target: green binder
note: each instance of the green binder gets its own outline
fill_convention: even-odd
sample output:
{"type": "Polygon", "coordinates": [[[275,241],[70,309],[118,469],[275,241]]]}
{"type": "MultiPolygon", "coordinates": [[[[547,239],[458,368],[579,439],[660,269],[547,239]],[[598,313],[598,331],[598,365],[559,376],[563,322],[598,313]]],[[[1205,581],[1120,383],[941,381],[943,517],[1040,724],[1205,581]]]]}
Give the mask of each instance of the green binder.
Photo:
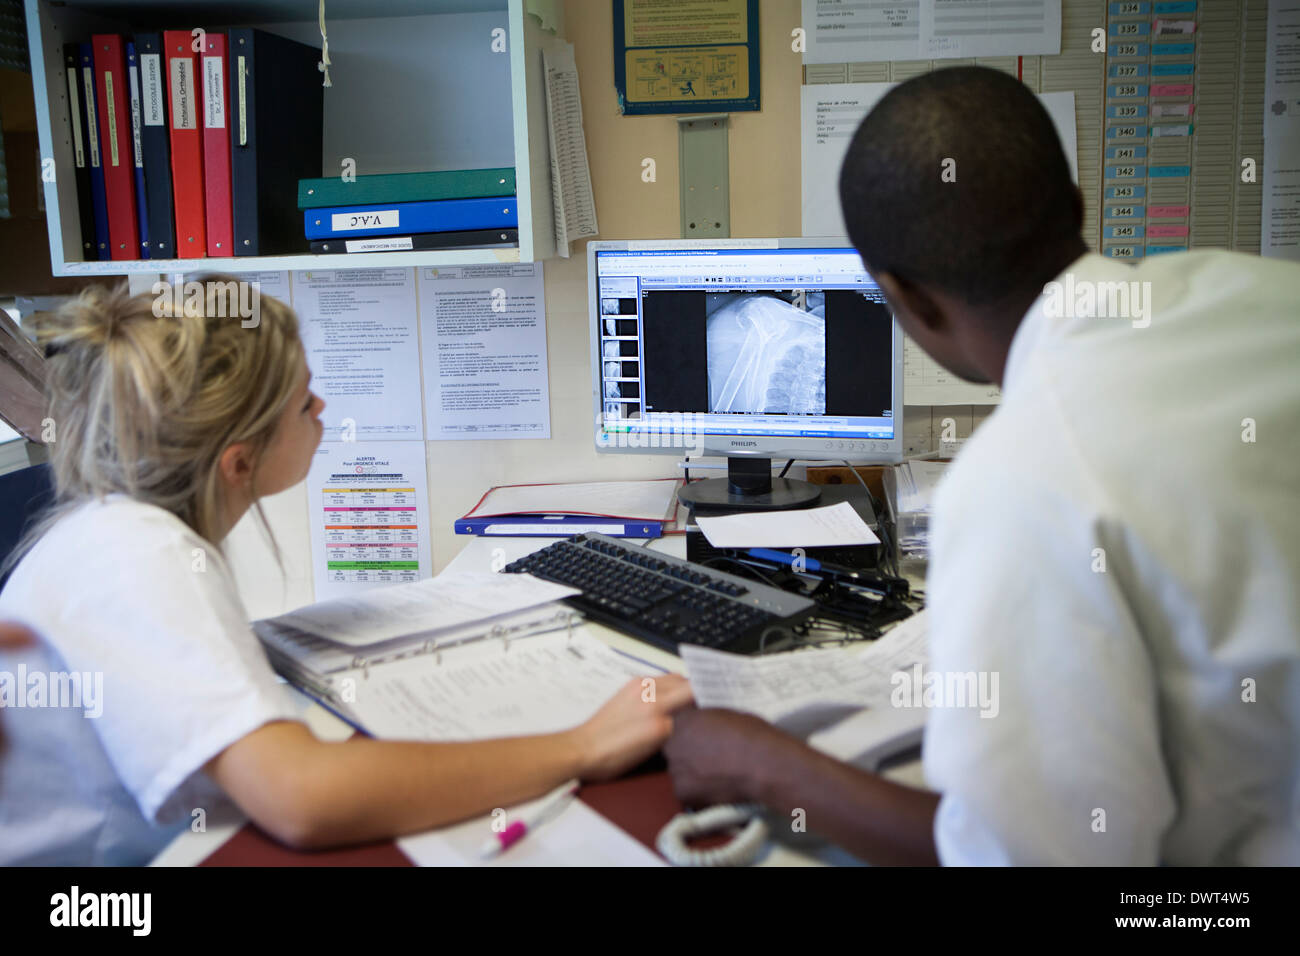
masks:
{"type": "Polygon", "coordinates": [[[340,177],[298,180],[298,208],[303,209],[343,205],[370,205],[437,200],[513,196],[516,190],[515,169],[512,167],[356,176],[353,181],[345,181],[340,177]]]}

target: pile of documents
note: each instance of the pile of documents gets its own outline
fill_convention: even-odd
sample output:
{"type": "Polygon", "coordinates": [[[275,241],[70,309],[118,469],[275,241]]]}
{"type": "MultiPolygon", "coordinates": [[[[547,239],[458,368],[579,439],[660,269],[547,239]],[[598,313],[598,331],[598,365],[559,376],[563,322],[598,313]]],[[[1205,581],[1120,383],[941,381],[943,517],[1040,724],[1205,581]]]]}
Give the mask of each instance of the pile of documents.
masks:
{"type": "Polygon", "coordinates": [[[631,678],[653,671],[647,664],[617,652],[574,626],[577,614],[555,603],[577,590],[526,576],[463,571],[413,583],[374,589],[353,597],[322,602],[253,625],[272,663],[285,678],[350,723],[377,738],[436,741],[471,740],[561,731],[584,722],[631,678]]]}

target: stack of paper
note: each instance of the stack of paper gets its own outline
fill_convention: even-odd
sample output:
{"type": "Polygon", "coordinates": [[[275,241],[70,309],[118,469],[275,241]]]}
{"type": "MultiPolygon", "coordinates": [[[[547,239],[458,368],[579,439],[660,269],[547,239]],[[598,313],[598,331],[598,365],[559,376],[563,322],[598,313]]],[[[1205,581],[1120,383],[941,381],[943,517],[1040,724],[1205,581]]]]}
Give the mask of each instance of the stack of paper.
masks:
{"type": "Polygon", "coordinates": [[[881,759],[918,743],[925,723],[925,709],[893,706],[895,676],[927,664],[925,611],[905,620],[867,647],[796,651],[758,657],[742,656],[685,644],[680,649],[698,706],[719,707],[755,714],[835,757],[869,768],[877,765],[881,759]]]}

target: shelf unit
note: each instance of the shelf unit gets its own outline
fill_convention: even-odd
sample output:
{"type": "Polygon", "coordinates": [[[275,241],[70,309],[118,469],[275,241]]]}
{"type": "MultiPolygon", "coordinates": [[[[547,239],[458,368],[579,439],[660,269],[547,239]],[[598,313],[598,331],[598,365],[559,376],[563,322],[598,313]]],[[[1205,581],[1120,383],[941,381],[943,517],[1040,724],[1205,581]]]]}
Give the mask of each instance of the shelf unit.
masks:
{"type": "Polygon", "coordinates": [[[317,0],[180,0],[126,3],[121,0],[25,0],[41,159],[54,158],[55,180],[44,184],[53,275],[62,276],[376,268],[527,262],[553,257],[555,249],[542,51],[563,41],[543,30],[535,17],[525,15],[523,0],[328,0],[325,4],[332,86],[324,90],[323,175],[340,170],[343,157],[355,159],[357,174],[510,166],[516,169],[519,247],[315,255],[310,253],[251,257],[82,261],[63,43],[88,41],[91,33],[254,26],[320,47],[317,0]],[[492,30],[506,29],[506,52],[492,52],[492,30]]]}

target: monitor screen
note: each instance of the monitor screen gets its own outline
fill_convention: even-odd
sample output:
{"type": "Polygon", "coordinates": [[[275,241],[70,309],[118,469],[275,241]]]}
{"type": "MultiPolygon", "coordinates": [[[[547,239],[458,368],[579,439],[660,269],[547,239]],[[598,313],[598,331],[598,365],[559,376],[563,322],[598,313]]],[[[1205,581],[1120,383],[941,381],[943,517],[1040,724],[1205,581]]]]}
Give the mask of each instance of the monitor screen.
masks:
{"type": "Polygon", "coordinates": [[[594,291],[597,299],[598,391],[603,432],[614,435],[650,434],[687,430],[705,437],[714,452],[728,453],[737,445],[708,438],[747,437],[755,451],[789,448],[796,451],[819,445],[825,450],[882,451],[881,442],[898,440],[898,333],[882,293],[852,247],[713,248],[685,241],[680,248],[618,248],[593,251],[594,291]]]}

